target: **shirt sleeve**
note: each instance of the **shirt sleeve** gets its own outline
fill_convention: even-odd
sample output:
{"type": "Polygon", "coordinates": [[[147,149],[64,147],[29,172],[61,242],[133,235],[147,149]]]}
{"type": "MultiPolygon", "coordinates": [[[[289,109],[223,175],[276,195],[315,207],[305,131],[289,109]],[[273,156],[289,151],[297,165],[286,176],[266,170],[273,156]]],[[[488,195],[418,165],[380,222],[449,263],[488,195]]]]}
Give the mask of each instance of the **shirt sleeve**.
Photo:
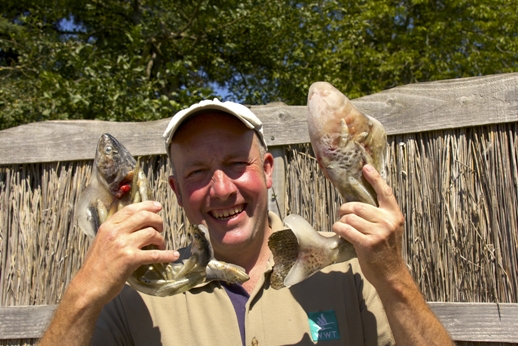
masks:
{"type": "MultiPolygon", "coordinates": [[[[381,301],[374,287],[365,278],[362,273],[358,278],[356,283],[357,287],[357,292],[361,295],[358,297],[360,304],[362,322],[364,327],[363,331],[364,335],[365,345],[395,345],[395,341],[384,309],[381,301]]],[[[356,260],[353,266],[353,270],[357,272],[361,272],[359,264],[356,260]]]]}
{"type": "Polygon", "coordinates": [[[121,297],[118,295],[102,309],[101,313],[97,321],[92,339],[91,344],[95,346],[100,345],[112,346],[119,345],[121,346],[126,345],[134,345],[131,335],[128,322],[126,318],[126,315],[121,297]]]}

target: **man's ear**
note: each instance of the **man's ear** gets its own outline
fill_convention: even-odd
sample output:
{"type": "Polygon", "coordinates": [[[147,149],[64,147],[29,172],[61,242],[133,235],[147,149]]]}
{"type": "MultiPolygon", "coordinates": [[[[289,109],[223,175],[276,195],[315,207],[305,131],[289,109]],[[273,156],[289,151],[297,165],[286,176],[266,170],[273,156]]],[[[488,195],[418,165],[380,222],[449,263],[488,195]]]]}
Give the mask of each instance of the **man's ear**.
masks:
{"type": "Polygon", "coordinates": [[[174,192],[176,196],[178,205],[182,207],[183,207],[182,199],[181,194],[179,187],[179,185],[177,179],[172,175],[171,174],[168,178],[168,181],[170,186],[174,192]]]}
{"type": "Polygon", "coordinates": [[[266,185],[269,190],[273,184],[272,177],[273,171],[274,159],[272,154],[267,152],[264,157],[263,169],[264,169],[266,181],[266,185]]]}

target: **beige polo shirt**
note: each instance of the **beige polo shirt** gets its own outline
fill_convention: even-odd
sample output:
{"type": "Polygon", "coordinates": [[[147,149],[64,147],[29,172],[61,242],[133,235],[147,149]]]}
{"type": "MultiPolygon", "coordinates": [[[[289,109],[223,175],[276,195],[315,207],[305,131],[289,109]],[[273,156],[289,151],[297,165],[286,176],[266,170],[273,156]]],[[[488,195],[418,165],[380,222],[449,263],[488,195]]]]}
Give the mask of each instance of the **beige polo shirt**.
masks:
{"type": "MultiPolygon", "coordinates": [[[[362,275],[358,261],[354,259],[349,261],[329,266],[306,280],[289,288],[275,290],[269,287],[269,278],[273,263],[269,263],[262,280],[256,287],[246,304],[245,323],[246,345],[262,346],[281,345],[312,345],[318,343],[324,345],[395,345],[382,304],[374,288],[362,275]]],[[[181,294],[162,298],[141,294],[128,286],[112,301],[105,306],[98,320],[92,343],[98,345],[242,345],[241,336],[235,311],[226,291],[219,282],[213,282],[181,294]]],[[[274,213],[269,213],[270,225],[274,231],[283,228],[282,221],[274,213]]]]}

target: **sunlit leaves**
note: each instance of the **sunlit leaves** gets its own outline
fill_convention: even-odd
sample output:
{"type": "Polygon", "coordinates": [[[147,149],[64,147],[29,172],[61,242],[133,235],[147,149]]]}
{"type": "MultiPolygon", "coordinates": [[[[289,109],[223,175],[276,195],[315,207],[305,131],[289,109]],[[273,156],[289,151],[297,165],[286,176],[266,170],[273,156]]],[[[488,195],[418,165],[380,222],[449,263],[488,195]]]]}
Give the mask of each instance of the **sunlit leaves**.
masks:
{"type": "Polygon", "coordinates": [[[511,0],[455,0],[445,1],[397,0],[347,1],[343,0],[297,1],[262,0],[220,1],[137,0],[133,1],[100,0],[29,0],[25,1],[3,0],[0,22],[0,129],[28,122],[55,119],[97,119],[127,121],[151,120],[173,115],[176,111],[202,99],[217,96],[219,86],[229,91],[228,98],[251,104],[281,101],[291,104],[305,104],[308,87],[317,80],[329,81],[352,98],[408,83],[518,71],[518,28],[515,2],[511,0]]]}

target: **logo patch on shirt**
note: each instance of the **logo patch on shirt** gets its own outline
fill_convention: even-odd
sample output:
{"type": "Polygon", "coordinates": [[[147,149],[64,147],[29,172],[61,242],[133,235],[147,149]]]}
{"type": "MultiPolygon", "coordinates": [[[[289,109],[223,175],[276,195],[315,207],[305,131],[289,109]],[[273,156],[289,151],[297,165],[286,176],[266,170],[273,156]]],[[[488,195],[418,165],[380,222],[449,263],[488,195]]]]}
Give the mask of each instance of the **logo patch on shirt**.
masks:
{"type": "Polygon", "coordinates": [[[326,310],[328,311],[308,312],[308,319],[311,335],[313,341],[339,340],[340,338],[336,316],[334,310],[326,310]]]}

